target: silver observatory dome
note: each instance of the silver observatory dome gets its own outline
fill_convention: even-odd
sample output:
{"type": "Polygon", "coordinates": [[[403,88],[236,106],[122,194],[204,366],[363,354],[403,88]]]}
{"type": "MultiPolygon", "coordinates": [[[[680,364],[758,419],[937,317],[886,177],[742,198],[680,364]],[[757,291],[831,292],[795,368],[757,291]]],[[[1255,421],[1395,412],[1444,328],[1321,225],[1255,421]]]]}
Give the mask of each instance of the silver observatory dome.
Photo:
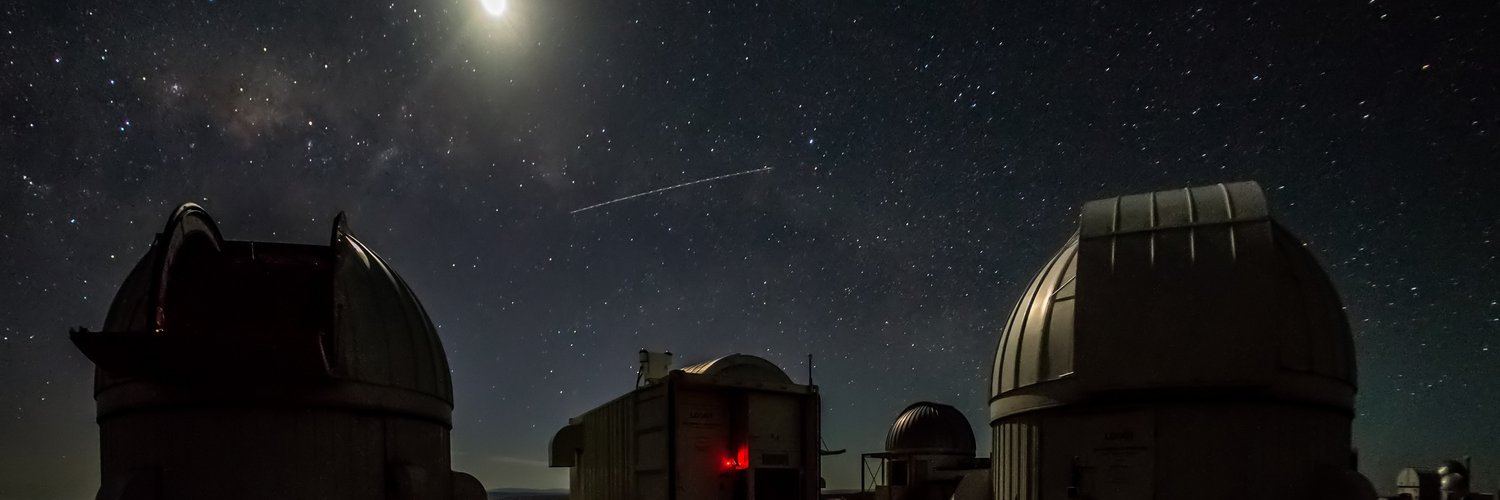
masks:
{"type": "Polygon", "coordinates": [[[999,343],[992,378],[992,418],[1108,395],[1107,391],[1231,387],[1251,389],[1265,397],[1286,398],[1352,411],[1355,380],[1352,337],[1335,289],[1304,245],[1269,217],[1265,197],[1257,185],[1249,182],[1118,197],[1087,203],[1082,210],[1079,229],[1028,286],[1014,310],[999,343]]]}
{"type": "Polygon", "coordinates": [[[1247,498],[1314,488],[1320,476],[1352,474],[1349,429],[1356,387],[1352,336],[1335,288],[1305,246],[1271,218],[1263,192],[1256,183],[1244,182],[1123,196],[1088,202],[1081,209],[1078,229],[1022,292],[998,344],[992,375],[990,411],[995,442],[994,488],[1000,498],[1059,498],[1108,488],[1125,498],[1188,498],[1207,490],[1236,489],[1247,498]],[[1168,470],[1193,470],[1192,479],[1161,474],[1168,470]],[[1216,467],[1201,463],[1215,456],[1216,467]]]}

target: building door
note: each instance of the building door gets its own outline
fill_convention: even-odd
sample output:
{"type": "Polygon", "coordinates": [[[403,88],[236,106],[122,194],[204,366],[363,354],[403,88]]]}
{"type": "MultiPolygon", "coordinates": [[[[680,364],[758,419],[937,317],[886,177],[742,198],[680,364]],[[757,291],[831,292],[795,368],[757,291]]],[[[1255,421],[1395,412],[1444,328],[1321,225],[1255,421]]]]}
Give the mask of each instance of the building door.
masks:
{"type": "Polygon", "coordinates": [[[801,498],[800,483],[800,470],[788,468],[757,468],[755,472],[755,500],[788,500],[801,498]]]}
{"type": "Polygon", "coordinates": [[[751,500],[750,493],[749,470],[745,469],[732,471],[732,500],[751,500]]]}

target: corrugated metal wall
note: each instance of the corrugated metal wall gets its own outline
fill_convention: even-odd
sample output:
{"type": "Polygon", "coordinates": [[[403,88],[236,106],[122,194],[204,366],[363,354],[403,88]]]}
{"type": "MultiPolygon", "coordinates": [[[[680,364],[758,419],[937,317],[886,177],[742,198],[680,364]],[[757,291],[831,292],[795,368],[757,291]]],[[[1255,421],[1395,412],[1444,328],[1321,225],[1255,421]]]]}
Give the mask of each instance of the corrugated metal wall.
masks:
{"type": "Polygon", "coordinates": [[[584,415],[581,419],[584,430],[584,445],[580,454],[578,466],[573,468],[571,500],[634,500],[635,485],[634,462],[635,397],[627,396],[615,400],[584,415]]]}
{"type": "Polygon", "coordinates": [[[657,386],[636,392],[635,425],[631,430],[636,447],[635,465],[636,487],[636,500],[669,500],[672,480],[670,466],[674,457],[670,450],[670,397],[672,389],[667,386],[657,386]]]}
{"type": "Polygon", "coordinates": [[[994,479],[993,489],[996,500],[1030,500],[1039,498],[1040,486],[1038,477],[1040,458],[1040,427],[1034,419],[1022,416],[1007,419],[998,423],[992,427],[993,437],[992,475],[994,479]]]}
{"type": "Polygon", "coordinates": [[[1079,498],[1102,500],[1178,500],[1202,498],[1207,491],[1222,499],[1301,498],[1330,479],[1317,471],[1336,471],[1349,466],[1349,416],[1316,408],[1246,402],[1195,402],[1191,403],[1093,408],[1078,412],[1057,411],[1008,417],[993,424],[992,472],[996,500],[1066,500],[1072,486],[1079,498]]]}

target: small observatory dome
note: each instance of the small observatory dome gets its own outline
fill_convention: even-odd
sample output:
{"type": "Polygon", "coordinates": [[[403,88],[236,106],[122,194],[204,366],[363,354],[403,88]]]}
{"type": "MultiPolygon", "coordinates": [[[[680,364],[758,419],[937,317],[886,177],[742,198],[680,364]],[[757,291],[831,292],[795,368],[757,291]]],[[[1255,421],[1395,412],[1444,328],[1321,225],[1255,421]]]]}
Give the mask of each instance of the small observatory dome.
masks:
{"type": "Polygon", "coordinates": [[[1461,473],[1450,473],[1442,475],[1440,482],[1441,490],[1445,492],[1465,494],[1469,492],[1469,482],[1466,476],[1461,473]]]}
{"type": "Polygon", "coordinates": [[[1447,492],[1461,494],[1466,494],[1470,492],[1470,481],[1469,476],[1470,472],[1465,463],[1454,460],[1444,460],[1436,470],[1436,474],[1440,476],[1440,487],[1442,491],[1447,492]]]}
{"type": "Polygon", "coordinates": [[[1105,487],[1122,498],[1190,498],[1208,491],[1238,491],[1243,498],[1282,496],[1288,491],[1310,491],[1319,476],[1340,475],[1351,467],[1350,429],[1356,387],[1352,336],[1335,288],[1305,246],[1271,218],[1261,187],[1248,182],[1122,196],[1085,203],[1080,212],[1079,227],[1023,291],[998,344],[992,377],[991,419],[995,435],[995,494],[1003,498],[1061,498],[1065,490],[1084,496],[1105,487]],[[1193,471],[1192,475],[1162,476],[1163,471],[1193,471]]]}
{"type": "Polygon", "coordinates": [[[1434,470],[1430,469],[1411,467],[1407,467],[1399,471],[1396,480],[1396,486],[1399,488],[1429,488],[1436,491],[1440,482],[1441,475],[1434,470]]]}
{"type": "Polygon", "coordinates": [[[923,401],[912,404],[902,411],[889,430],[886,439],[885,448],[887,453],[917,455],[917,454],[974,456],[976,447],[974,434],[965,416],[953,406],[923,401]]]}
{"type": "Polygon", "coordinates": [[[1467,466],[1462,462],[1450,459],[1442,461],[1440,465],[1436,470],[1436,473],[1441,476],[1445,476],[1451,474],[1467,475],[1469,472],[1467,466]]]}
{"type": "Polygon", "coordinates": [[[95,365],[103,476],[99,498],[456,498],[483,497],[482,487],[469,475],[449,471],[449,436],[453,398],[447,360],[435,328],[409,286],[379,257],[349,232],[343,213],[336,218],[328,246],[225,240],[210,215],[193,203],[179,207],[117,292],[101,332],[73,331],[72,340],[95,365]]]}

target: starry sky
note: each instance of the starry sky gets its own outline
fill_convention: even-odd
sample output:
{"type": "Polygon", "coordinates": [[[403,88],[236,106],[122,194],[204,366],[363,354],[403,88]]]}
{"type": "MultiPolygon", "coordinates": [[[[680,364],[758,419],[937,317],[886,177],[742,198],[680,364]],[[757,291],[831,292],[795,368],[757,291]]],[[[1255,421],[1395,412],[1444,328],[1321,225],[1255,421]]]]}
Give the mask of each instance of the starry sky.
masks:
{"type": "Polygon", "coordinates": [[[1471,453],[1479,490],[1494,491],[1500,477],[1500,213],[1500,8],[1496,2],[1298,1],[1224,2],[813,2],[509,0],[504,17],[490,17],[477,0],[52,2],[21,1],[0,9],[0,498],[90,498],[97,487],[98,455],[90,363],[66,340],[69,327],[99,327],[114,291],[176,204],[192,200],[208,207],[229,239],[326,243],[334,214],[348,211],[354,231],[403,273],[441,330],[455,378],[454,465],[494,487],[561,487],[567,471],[545,468],[546,441],[568,419],[633,387],[637,349],[671,349],[686,363],[736,351],[764,356],[804,381],[810,352],[824,397],[826,444],[852,452],[824,463],[831,487],[857,486],[856,453],[878,449],[891,419],[912,400],[936,400],[965,409],[986,451],[988,376],[1001,326],[1025,283],[1070,233],[1083,200],[1238,179],[1262,182],[1281,221],[1309,244],[1341,290],[1356,335],[1361,384],[1354,432],[1364,471],[1383,492],[1399,467],[1471,453]],[[761,169],[575,213],[580,208],[681,183],[761,169]]]}

